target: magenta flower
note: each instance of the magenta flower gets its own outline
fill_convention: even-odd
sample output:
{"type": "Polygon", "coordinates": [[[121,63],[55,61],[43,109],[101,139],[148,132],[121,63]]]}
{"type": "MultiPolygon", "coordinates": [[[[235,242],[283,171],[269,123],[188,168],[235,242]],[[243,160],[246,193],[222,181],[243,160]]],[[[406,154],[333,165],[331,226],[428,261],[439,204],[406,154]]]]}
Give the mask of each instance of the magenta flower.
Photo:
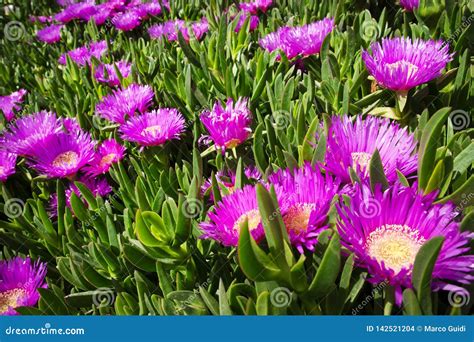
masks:
{"type": "Polygon", "coordinates": [[[21,108],[20,104],[23,102],[23,98],[27,92],[24,88],[14,92],[9,95],[4,96],[0,96],[0,109],[3,113],[7,121],[12,120],[15,114],[15,111],[19,111],[21,108]]]}
{"type": "Polygon", "coordinates": [[[218,149],[222,149],[222,152],[229,148],[234,148],[245,141],[251,133],[250,125],[252,120],[252,116],[248,106],[248,99],[244,98],[239,98],[235,105],[233,99],[228,99],[225,108],[217,101],[210,112],[208,109],[201,114],[200,119],[203,124],[209,132],[209,136],[204,136],[203,140],[207,141],[212,140],[218,149]]]}
{"type": "Polygon", "coordinates": [[[410,12],[417,8],[418,8],[419,4],[419,0],[400,0],[400,4],[406,11],[410,11],[410,12]]]}
{"type": "Polygon", "coordinates": [[[472,274],[474,259],[474,255],[463,255],[470,250],[469,244],[473,234],[469,232],[460,233],[459,228],[459,223],[453,220],[456,215],[453,204],[433,205],[434,195],[424,196],[416,191],[416,184],[411,188],[405,188],[397,184],[383,192],[378,187],[373,195],[367,186],[357,187],[349,205],[345,205],[341,199],[338,209],[340,218],[337,226],[341,239],[342,244],[350,251],[354,253],[360,266],[367,269],[371,277],[370,281],[374,283],[386,282],[395,287],[397,304],[400,305],[402,300],[402,288],[412,288],[412,282],[411,275],[415,258],[419,250],[424,243],[434,237],[441,236],[445,239],[435,264],[432,279],[433,290],[466,291],[454,283],[470,284],[474,278],[472,274]]]}
{"type": "Polygon", "coordinates": [[[6,150],[0,149],[0,182],[2,182],[6,181],[9,176],[15,173],[15,170],[17,155],[12,153],[7,152],[6,150]]]}
{"type": "Polygon", "coordinates": [[[62,23],[67,23],[75,19],[81,19],[87,21],[97,12],[94,0],[86,0],[86,1],[74,3],[70,4],[60,12],[55,15],[54,19],[62,23]]]}
{"type": "Polygon", "coordinates": [[[61,25],[52,24],[52,25],[46,27],[42,29],[37,32],[37,36],[39,40],[47,43],[50,44],[57,42],[59,42],[61,38],[60,33],[61,29],[65,26],[61,25]]]}
{"type": "Polygon", "coordinates": [[[389,182],[394,182],[398,180],[397,170],[407,177],[417,171],[417,157],[416,150],[417,144],[413,134],[409,133],[406,128],[401,128],[397,123],[393,123],[388,119],[369,116],[364,120],[358,115],[354,122],[347,116],[340,117],[334,116],[332,122],[328,136],[326,159],[326,169],[346,183],[350,183],[349,167],[353,168],[361,179],[366,179],[369,175],[369,164],[375,149],[378,149],[386,177],[389,182]]]}
{"type": "Polygon", "coordinates": [[[33,159],[30,163],[33,167],[43,174],[50,178],[68,178],[73,176],[84,166],[92,161],[94,156],[94,144],[88,133],[83,132],[75,134],[69,134],[61,132],[48,136],[42,140],[34,147],[35,151],[33,159]]]}
{"type": "MultiPolygon", "coordinates": [[[[99,196],[104,197],[111,193],[112,189],[105,178],[90,177],[86,176],[82,176],[76,181],[78,181],[85,185],[91,192],[95,197],[99,196]]],[[[82,194],[78,188],[75,184],[71,182],[65,190],[65,198],[67,207],[72,210],[71,203],[71,197],[73,193],[80,198],[81,198],[85,206],[88,206],[87,201],[82,198],[82,194]]],[[[58,213],[58,201],[57,194],[53,194],[50,201],[49,206],[49,213],[50,217],[57,217],[58,213]]]]}
{"type": "MultiPolygon", "coordinates": [[[[120,86],[120,81],[115,69],[114,64],[101,64],[96,67],[94,77],[100,82],[108,83],[111,86],[120,86]]],[[[131,64],[125,61],[120,61],[115,63],[115,65],[123,78],[127,78],[131,71],[131,64]]]]}
{"type": "Polygon", "coordinates": [[[136,10],[129,10],[128,11],[115,15],[112,19],[112,24],[118,29],[124,31],[128,31],[132,30],[140,25],[140,17],[136,10]]]}
{"type": "MultiPolygon", "coordinates": [[[[259,23],[259,19],[257,16],[253,15],[250,16],[249,31],[253,31],[254,30],[258,27],[259,23]]],[[[244,14],[240,15],[239,19],[234,31],[237,32],[239,32],[242,27],[247,19],[247,14],[246,16],[244,11],[244,14]]]]}
{"type": "Polygon", "coordinates": [[[261,46],[270,52],[277,50],[281,50],[289,60],[298,56],[305,57],[319,53],[323,42],[327,35],[331,33],[334,28],[334,18],[326,18],[324,19],[304,26],[290,27],[288,26],[282,27],[275,32],[269,34],[260,40],[259,42],[261,46]]]}
{"type": "Polygon", "coordinates": [[[185,21],[177,19],[168,21],[162,24],[156,24],[152,26],[147,30],[151,38],[157,39],[161,39],[163,37],[170,41],[178,41],[178,31],[182,32],[183,38],[188,42],[190,38],[190,32],[192,31],[196,39],[200,40],[204,34],[208,31],[208,23],[206,18],[202,18],[200,22],[191,23],[191,28],[188,27],[185,21]]]}
{"type": "Polygon", "coordinates": [[[375,78],[378,84],[386,88],[399,92],[405,92],[416,86],[427,82],[440,76],[441,72],[452,59],[453,54],[449,54],[449,46],[441,41],[436,41],[432,40],[424,41],[416,38],[413,42],[410,38],[399,38],[383,39],[381,44],[377,42],[371,44],[372,55],[367,51],[363,51],[362,57],[370,74],[375,78]]]}
{"type": "Polygon", "coordinates": [[[202,238],[215,240],[226,246],[237,246],[240,233],[240,225],[247,219],[249,230],[254,239],[258,242],[262,240],[264,236],[264,230],[261,221],[256,195],[256,190],[254,186],[247,185],[244,188],[236,190],[231,194],[222,198],[222,201],[217,204],[213,211],[208,214],[209,222],[201,222],[200,227],[203,232],[202,238]]]}
{"type": "Polygon", "coordinates": [[[108,172],[113,163],[116,163],[122,159],[123,159],[126,149],[115,140],[113,139],[107,139],[102,142],[100,146],[95,153],[93,159],[88,166],[84,167],[84,171],[86,171],[88,175],[95,176],[108,172]]]}
{"type": "Polygon", "coordinates": [[[259,10],[260,11],[265,13],[272,4],[272,0],[253,0],[249,2],[243,2],[239,4],[239,8],[244,11],[248,12],[252,14],[257,14],[259,10]]]}
{"type": "MultiPolygon", "coordinates": [[[[234,171],[229,170],[227,171],[218,171],[215,176],[217,182],[221,189],[224,188],[225,190],[225,194],[229,194],[234,192],[235,188],[236,175],[234,171]]],[[[244,173],[247,179],[255,181],[261,181],[262,175],[258,169],[253,166],[249,166],[244,169],[244,173]]],[[[214,199],[212,191],[212,181],[209,177],[204,183],[201,188],[201,193],[204,195],[208,191],[210,191],[210,199],[212,200],[214,199]]]]}
{"type": "Polygon", "coordinates": [[[156,146],[161,145],[170,140],[175,139],[179,139],[185,128],[185,121],[184,119],[177,109],[169,108],[163,108],[130,118],[129,121],[120,127],[120,131],[124,140],[135,142],[144,146],[156,146]]]}
{"type": "Polygon", "coordinates": [[[40,288],[48,288],[44,279],[47,272],[47,267],[45,263],[38,262],[32,263],[30,258],[16,257],[10,260],[0,260],[0,315],[19,315],[14,309],[24,306],[32,306],[36,305],[40,297],[38,290],[40,288]]]}
{"type": "Polygon", "coordinates": [[[22,117],[15,121],[4,134],[3,148],[13,153],[23,156],[31,156],[35,154],[37,144],[49,136],[61,132],[62,128],[61,120],[58,120],[55,114],[47,111],[43,111],[22,117]]]}
{"type": "Polygon", "coordinates": [[[323,176],[319,168],[307,164],[300,169],[292,170],[288,169],[279,171],[275,174],[269,176],[269,181],[275,186],[275,190],[278,198],[283,221],[286,227],[291,243],[297,248],[300,253],[304,253],[304,249],[312,251],[317,243],[317,238],[320,232],[330,227],[327,222],[331,202],[338,190],[339,186],[339,182],[334,180],[330,175],[323,176]]]}
{"type": "Polygon", "coordinates": [[[152,2],[142,3],[139,4],[135,7],[134,8],[135,10],[138,14],[141,20],[142,19],[146,18],[149,16],[158,16],[162,13],[162,9],[158,1],[150,1],[152,2]]]}
{"type": "Polygon", "coordinates": [[[131,84],[128,88],[120,90],[115,90],[112,94],[105,96],[99,104],[97,104],[96,109],[97,114],[106,119],[115,123],[124,124],[127,117],[135,116],[136,112],[143,113],[148,109],[152,102],[154,95],[152,88],[148,86],[144,86],[136,84],[131,84]]]}
{"type": "Polygon", "coordinates": [[[107,50],[107,45],[106,41],[100,41],[96,42],[93,42],[89,45],[85,45],[70,51],[66,54],[62,54],[58,60],[59,63],[65,65],[67,64],[66,55],[67,55],[77,64],[81,66],[86,66],[84,65],[90,64],[92,56],[98,59],[100,59],[107,50]]]}

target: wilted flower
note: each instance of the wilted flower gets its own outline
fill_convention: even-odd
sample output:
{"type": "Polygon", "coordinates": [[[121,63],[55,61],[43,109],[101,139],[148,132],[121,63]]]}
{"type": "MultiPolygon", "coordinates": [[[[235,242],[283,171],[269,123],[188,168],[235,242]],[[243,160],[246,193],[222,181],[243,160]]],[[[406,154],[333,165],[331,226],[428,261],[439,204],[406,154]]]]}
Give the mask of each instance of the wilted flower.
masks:
{"type": "Polygon", "coordinates": [[[306,25],[294,27],[290,27],[288,26],[282,27],[275,32],[269,34],[260,40],[260,45],[267,50],[271,52],[278,49],[282,51],[287,56],[288,60],[298,56],[305,57],[319,53],[323,42],[327,35],[331,33],[334,27],[334,18],[325,18],[325,19],[306,25]]]}
{"type": "Polygon", "coordinates": [[[409,11],[413,11],[414,9],[418,8],[419,4],[419,0],[400,0],[400,4],[405,10],[409,11]]]}
{"type": "Polygon", "coordinates": [[[274,185],[277,196],[279,201],[281,214],[289,236],[291,243],[297,248],[300,253],[304,253],[305,248],[313,252],[317,242],[317,238],[320,232],[329,228],[327,220],[331,202],[338,190],[339,182],[334,180],[330,175],[323,176],[319,167],[314,167],[307,163],[303,168],[292,170],[286,169],[269,176],[270,183],[274,185]]]}
{"type": "Polygon", "coordinates": [[[399,37],[390,39],[382,39],[382,43],[376,42],[371,45],[372,55],[367,51],[363,51],[362,57],[370,74],[375,78],[378,84],[386,88],[399,92],[405,92],[416,86],[427,82],[441,75],[441,71],[446,67],[447,63],[451,60],[453,55],[449,53],[449,46],[441,41],[415,39],[413,42],[410,38],[399,37]]]}
{"type": "Polygon", "coordinates": [[[9,95],[4,96],[0,96],[0,109],[3,113],[7,121],[12,120],[14,116],[16,111],[20,110],[21,108],[20,104],[23,102],[23,98],[27,92],[24,88],[14,92],[9,95]]]}
{"type": "Polygon", "coordinates": [[[199,118],[210,134],[202,138],[212,140],[218,149],[224,150],[230,148],[234,148],[245,141],[248,137],[251,131],[250,126],[252,120],[252,116],[248,106],[248,100],[245,98],[239,98],[235,105],[233,99],[228,99],[225,108],[217,101],[210,112],[209,110],[203,112],[199,118]]]}
{"type": "Polygon", "coordinates": [[[41,141],[50,135],[58,133],[62,130],[62,125],[53,112],[42,111],[22,117],[15,121],[15,123],[9,127],[9,130],[4,133],[3,140],[3,148],[13,153],[23,156],[31,156],[35,154],[36,150],[36,145],[41,141]]]}
{"type": "Polygon", "coordinates": [[[200,227],[203,231],[202,238],[209,238],[217,241],[226,246],[237,246],[240,233],[240,226],[247,219],[249,230],[254,239],[258,242],[264,237],[264,230],[261,221],[256,195],[256,190],[254,186],[247,185],[244,188],[236,190],[231,194],[222,198],[222,201],[217,204],[213,211],[208,214],[210,221],[201,223],[200,227]]]}
{"type": "Polygon", "coordinates": [[[16,257],[10,260],[0,260],[0,315],[18,315],[14,308],[25,306],[35,306],[40,297],[38,290],[40,288],[48,288],[44,280],[47,272],[47,267],[45,263],[38,262],[32,263],[30,258],[16,257]]]}
{"type": "Polygon", "coordinates": [[[120,131],[124,140],[135,142],[144,146],[156,146],[164,144],[167,141],[174,139],[178,139],[184,130],[185,121],[184,119],[177,109],[169,108],[163,108],[130,118],[129,121],[124,124],[120,127],[120,131]]]}
{"type": "Polygon", "coordinates": [[[15,173],[15,169],[17,156],[16,154],[10,153],[6,150],[0,149],[0,181],[2,182],[6,181],[9,176],[15,173]]]}
{"type": "Polygon", "coordinates": [[[110,121],[121,124],[125,123],[126,117],[134,116],[136,112],[143,113],[146,111],[151,104],[154,96],[154,93],[151,87],[136,84],[132,84],[125,89],[112,91],[113,93],[104,97],[100,103],[96,107],[97,114],[110,121]]]}
{"type": "Polygon", "coordinates": [[[52,25],[46,27],[42,29],[37,32],[37,36],[39,40],[45,42],[49,44],[57,42],[59,42],[61,38],[60,33],[61,29],[65,26],[61,25],[52,24],[52,25]]]}
{"type": "Polygon", "coordinates": [[[112,164],[116,163],[122,159],[124,155],[125,151],[125,147],[119,144],[116,140],[112,139],[107,139],[102,142],[100,146],[96,151],[93,159],[88,166],[84,167],[84,171],[93,176],[99,175],[108,172],[112,164]]]}
{"type": "Polygon", "coordinates": [[[407,177],[417,170],[416,140],[412,134],[408,132],[406,128],[402,128],[396,123],[392,123],[389,119],[370,116],[363,120],[361,116],[357,116],[354,122],[347,116],[338,117],[334,116],[332,122],[327,139],[326,169],[345,182],[351,182],[349,170],[351,166],[361,179],[369,177],[369,164],[374,152],[378,149],[386,177],[391,183],[398,179],[397,170],[407,177]]]}
{"type": "Polygon", "coordinates": [[[131,64],[125,61],[120,61],[113,64],[101,64],[96,67],[95,74],[95,78],[100,82],[108,83],[111,86],[116,86],[120,85],[120,81],[115,69],[114,65],[116,66],[120,73],[123,78],[127,78],[131,71],[131,64]]]}
{"type": "Polygon", "coordinates": [[[349,205],[345,205],[342,199],[338,209],[340,219],[337,225],[342,244],[348,249],[355,254],[358,264],[367,269],[371,277],[369,280],[374,283],[386,282],[395,287],[396,301],[399,306],[402,300],[402,288],[409,288],[413,286],[412,279],[412,271],[415,258],[422,245],[433,237],[444,236],[444,241],[434,266],[432,277],[432,286],[435,291],[441,289],[467,292],[454,283],[470,284],[474,278],[472,274],[474,259],[474,255],[462,255],[470,251],[469,243],[473,233],[459,231],[459,223],[453,220],[454,206],[450,204],[439,205],[433,204],[434,196],[424,196],[416,191],[416,184],[411,188],[406,188],[397,184],[383,192],[378,186],[373,194],[367,186],[357,187],[349,205]]]}
{"type": "Polygon", "coordinates": [[[94,156],[94,144],[89,134],[84,132],[73,134],[69,134],[61,132],[47,136],[34,146],[35,151],[33,157],[33,161],[29,162],[37,170],[50,178],[67,178],[75,175],[82,167],[91,162],[94,156]]]}

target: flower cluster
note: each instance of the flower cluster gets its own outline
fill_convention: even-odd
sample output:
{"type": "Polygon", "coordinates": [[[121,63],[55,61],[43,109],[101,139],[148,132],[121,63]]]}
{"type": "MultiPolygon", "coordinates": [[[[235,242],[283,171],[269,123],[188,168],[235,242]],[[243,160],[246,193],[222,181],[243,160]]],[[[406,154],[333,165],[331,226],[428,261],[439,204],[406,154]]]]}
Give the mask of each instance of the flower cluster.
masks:
{"type": "Polygon", "coordinates": [[[67,55],[73,61],[80,66],[84,66],[91,63],[91,58],[94,57],[100,60],[107,50],[107,41],[99,41],[97,42],[93,42],[89,44],[79,47],[64,54],[62,54],[58,60],[59,63],[65,65],[67,61],[67,55]]]}
{"type": "Polygon", "coordinates": [[[325,19],[303,26],[291,27],[287,26],[279,28],[276,32],[271,33],[267,35],[260,40],[260,44],[262,47],[270,52],[277,50],[281,50],[286,55],[289,60],[299,56],[301,57],[305,57],[319,53],[323,42],[327,35],[331,33],[334,28],[334,18],[327,18],[325,19]]]}
{"type": "Polygon", "coordinates": [[[26,258],[16,257],[10,260],[0,260],[0,315],[18,315],[16,308],[24,306],[35,306],[40,297],[38,289],[43,288],[47,288],[47,284],[44,280],[47,272],[47,268],[46,264],[38,261],[33,263],[29,257],[26,258]]]}
{"type": "Polygon", "coordinates": [[[189,41],[191,34],[199,40],[201,39],[208,30],[208,24],[207,19],[204,17],[199,21],[188,24],[183,20],[170,20],[164,23],[151,26],[148,30],[150,37],[154,39],[160,39],[164,37],[169,41],[178,41],[178,32],[180,32],[185,40],[189,41]]]}

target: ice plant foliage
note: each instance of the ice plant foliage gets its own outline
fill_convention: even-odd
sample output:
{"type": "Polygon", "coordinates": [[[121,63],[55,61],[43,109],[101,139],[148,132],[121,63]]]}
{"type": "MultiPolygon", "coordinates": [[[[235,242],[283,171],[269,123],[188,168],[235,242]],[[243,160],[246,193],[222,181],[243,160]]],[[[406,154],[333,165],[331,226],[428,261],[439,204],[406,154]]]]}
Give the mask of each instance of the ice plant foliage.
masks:
{"type": "Polygon", "coordinates": [[[47,270],[46,264],[38,261],[33,263],[30,258],[16,257],[10,260],[0,260],[0,315],[17,315],[15,308],[23,306],[35,306],[40,297],[38,289],[48,287],[44,280],[47,270]]]}
{"type": "Polygon", "coordinates": [[[100,103],[96,107],[96,113],[103,118],[113,122],[121,124],[125,123],[126,118],[133,116],[137,113],[143,113],[148,109],[152,102],[154,95],[153,90],[148,86],[144,86],[136,84],[132,84],[125,89],[113,91],[113,93],[104,97],[100,103]]]}
{"type": "Polygon", "coordinates": [[[377,42],[373,43],[370,48],[371,52],[363,51],[362,57],[369,72],[381,86],[398,92],[406,92],[412,88],[436,78],[441,75],[442,70],[446,67],[447,63],[452,60],[453,54],[449,54],[449,45],[445,44],[441,41],[414,39],[397,37],[390,39],[384,38],[381,43],[377,42]]]}
{"type": "Polygon", "coordinates": [[[132,141],[144,146],[156,146],[161,145],[170,140],[174,139],[178,139],[183,132],[185,127],[185,121],[183,117],[178,111],[177,109],[169,108],[162,108],[130,118],[127,122],[120,127],[120,131],[124,140],[132,141]]]}
{"type": "Polygon", "coordinates": [[[307,164],[300,169],[292,170],[288,169],[279,171],[269,177],[270,182],[274,185],[280,204],[280,208],[284,224],[288,232],[291,243],[297,248],[300,253],[304,253],[304,249],[314,251],[314,247],[317,242],[317,236],[323,230],[328,228],[327,221],[327,217],[331,202],[339,187],[339,183],[333,179],[331,175],[322,175],[320,168],[307,164]]]}
{"type": "Polygon", "coordinates": [[[219,204],[215,208],[213,212],[209,213],[209,222],[201,222],[200,227],[204,232],[201,237],[213,239],[219,242],[225,246],[236,246],[239,238],[241,226],[247,220],[250,233],[256,241],[260,241],[264,235],[264,231],[261,222],[261,217],[259,213],[255,187],[248,185],[243,188],[235,190],[232,194],[225,196],[219,204]]]}
{"type": "Polygon", "coordinates": [[[433,275],[433,286],[435,290],[442,289],[463,291],[458,284],[470,284],[474,278],[472,276],[474,256],[465,254],[470,250],[469,243],[472,233],[467,232],[461,233],[459,229],[459,223],[454,220],[454,206],[450,204],[439,205],[433,204],[434,196],[424,196],[416,191],[416,187],[404,187],[397,184],[384,192],[378,186],[373,194],[367,186],[358,187],[351,200],[350,205],[344,205],[342,201],[338,207],[340,218],[337,226],[342,242],[349,250],[355,254],[361,266],[367,269],[371,277],[371,282],[378,283],[386,281],[396,289],[396,301],[400,305],[402,298],[402,289],[413,286],[411,276],[414,262],[418,251],[425,242],[436,236],[441,236],[445,239],[434,268],[433,275]],[[368,207],[376,203],[375,210],[369,211],[368,207]]]}
{"type": "Polygon", "coordinates": [[[293,27],[287,26],[281,27],[275,32],[270,33],[261,39],[259,43],[262,47],[270,52],[277,50],[281,50],[286,55],[288,59],[292,59],[296,57],[305,57],[319,53],[323,42],[327,35],[331,33],[334,28],[334,18],[325,18],[325,19],[306,25],[293,27]]]}
{"type": "Polygon", "coordinates": [[[388,119],[369,116],[363,120],[360,115],[353,120],[347,116],[334,116],[329,131],[327,142],[326,169],[347,183],[351,181],[349,168],[353,168],[361,179],[366,179],[369,175],[369,164],[375,150],[379,152],[387,179],[391,182],[398,180],[397,170],[406,176],[412,175],[417,169],[416,141],[413,134],[409,133],[406,128],[402,128],[396,123],[392,122],[388,119]]]}
{"type": "Polygon", "coordinates": [[[228,99],[224,108],[220,102],[216,102],[212,109],[204,111],[200,116],[200,120],[209,132],[209,136],[203,136],[204,140],[211,140],[215,144],[217,148],[223,151],[234,148],[244,142],[249,136],[251,132],[250,125],[252,121],[252,115],[248,107],[248,99],[244,98],[240,98],[234,103],[233,99],[228,99]]]}
{"type": "Polygon", "coordinates": [[[9,95],[4,96],[0,96],[0,110],[8,121],[12,120],[15,114],[15,111],[19,111],[21,108],[20,104],[23,102],[23,98],[27,92],[24,88],[14,92],[9,95]]]}

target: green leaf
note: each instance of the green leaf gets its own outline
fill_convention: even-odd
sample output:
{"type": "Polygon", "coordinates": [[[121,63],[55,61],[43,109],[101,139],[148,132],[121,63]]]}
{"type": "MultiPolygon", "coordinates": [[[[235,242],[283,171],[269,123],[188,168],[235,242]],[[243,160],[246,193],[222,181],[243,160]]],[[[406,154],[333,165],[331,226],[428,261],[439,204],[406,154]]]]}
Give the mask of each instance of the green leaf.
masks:
{"type": "Polygon", "coordinates": [[[430,315],[432,314],[431,291],[431,280],[433,269],[445,237],[439,236],[433,238],[428,241],[421,247],[416,256],[413,268],[412,279],[413,285],[416,291],[420,305],[424,314],[430,315]]]}
{"type": "Polygon", "coordinates": [[[419,154],[418,161],[418,173],[419,189],[425,189],[427,185],[435,164],[435,159],[437,146],[437,142],[440,136],[444,124],[450,112],[451,108],[447,107],[437,111],[427,123],[423,129],[418,154],[419,154]]]}
{"type": "Polygon", "coordinates": [[[238,258],[241,269],[247,277],[255,281],[264,281],[270,279],[274,279],[278,277],[279,272],[278,270],[272,261],[259,247],[249,232],[247,219],[241,225],[238,246],[238,258]]]}
{"type": "Polygon", "coordinates": [[[221,278],[220,278],[219,283],[219,289],[218,293],[219,299],[219,312],[221,316],[228,315],[232,315],[232,311],[230,307],[224,285],[221,278]]]}
{"type": "Polygon", "coordinates": [[[374,191],[376,184],[381,184],[382,190],[386,190],[388,187],[388,182],[385,175],[383,166],[378,149],[376,149],[371,158],[369,167],[370,177],[370,182],[372,191],[374,191]]]}
{"type": "Polygon", "coordinates": [[[334,285],[339,273],[341,261],[340,252],[341,245],[339,237],[335,232],[331,237],[329,244],[324,254],[315,276],[309,287],[309,293],[316,298],[321,298],[329,292],[334,285]]]}
{"type": "Polygon", "coordinates": [[[422,313],[421,308],[415,293],[412,289],[408,288],[403,291],[403,306],[404,314],[407,315],[417,315],[415,316],[422,315],[422,313]]]}
{"type": "Polygon", "coordinates": [[[162,245],[163,243],[154,237],[151,233],[143,218],[140,210],[137,210],[135,227],[136,229],[136,233],[138,238],[145,246],[150,247],[157,247],[162,245]]]}
{"type": "Polygon", "coordinates": [[[269,299],[270,295],[268,291],[263,291],[265,292],[260,293],[258,297],[257,296],[256,309],[257,315],[263,316],[267,316],[269,313],[269,299]]]}
{"type": "Polygon", "coordinates": [[[199,291],[204,302],[213,315],[217,315],[216,316],[220,314],[220,311],[219,302],[212,296],[209,293],[204,287],[200,286],[199,287],[199,291]]]}

